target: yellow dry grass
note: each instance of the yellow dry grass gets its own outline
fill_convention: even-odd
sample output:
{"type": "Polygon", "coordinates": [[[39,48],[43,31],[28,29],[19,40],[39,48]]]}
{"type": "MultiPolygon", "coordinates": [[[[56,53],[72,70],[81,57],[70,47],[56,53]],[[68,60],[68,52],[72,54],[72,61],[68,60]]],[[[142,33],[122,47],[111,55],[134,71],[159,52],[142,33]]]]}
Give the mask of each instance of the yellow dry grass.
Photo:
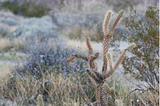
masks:
{"type": "Polygon", "coordinates": [[[7,47],[11,46],[11,41],[7,38],[1,38],[0,36],[0,50],[1,50],[7,47]]]}
{"type": "Polygon", "coordinates": [[[0,37],[0,50],[2,50],[6,48],[14,47],[16,49],[20,49],[24,47],[25,41],[20,39],[16,38],[12,40],[11,40],[8,38],[4,37],[0,37]]]}

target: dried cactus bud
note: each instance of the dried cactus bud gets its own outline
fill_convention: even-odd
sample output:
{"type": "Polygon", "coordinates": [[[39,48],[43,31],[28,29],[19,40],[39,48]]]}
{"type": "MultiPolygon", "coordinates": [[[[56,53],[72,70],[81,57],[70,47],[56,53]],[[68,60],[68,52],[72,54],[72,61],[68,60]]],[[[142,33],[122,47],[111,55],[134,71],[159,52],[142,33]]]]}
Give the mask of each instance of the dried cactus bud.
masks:
{"type": "Polygon", "coordinates": [[[110,59],[111,59],[111,54],[109,53],[107,53],[107,58],[110,59]]]}
{"type": "Polygon", "coordinates": [[[137,44],[133,43],[127,47],[126,50],[130,50],[136,46],[136,45],[137,44]]]}
{"type": "Polygon", "coordinates": [[[115,89],[114,88],[110,88],[109,94],[113,96],[115,93],[115,89]]]}
{"type": "Polygon", "coordinates": [[[43,97],[43,95],[39,94],[37,98],[37,102],[38,102],[37,106],[44,106],[43,97]]]}
{"type": "Polygon", "coordinates": [[[105,36],[107,35],[108,31],[109,22],[110,22],[112,15],[113,17],[113,13],[110,9],[105,16],[105,18],[103,24],[103,32],[105,36]]]}
{"type": "Polygon", "coordinates": [[[124,10],[121,10],[118,14],[119,17],[122,17],[124,13],[124,10]]]}
{"type": "Polygon", "coordinates": [[[106,83],[104,83],[103,86],[106,90],[108,93],[109,91],[109,85],[106,83]]]}
{"type": "Polygon", "coordinates": [[[70,62],[74,59],[75,59],[75,56],[71,56],[65,61],[69,63],[70,62]]]}

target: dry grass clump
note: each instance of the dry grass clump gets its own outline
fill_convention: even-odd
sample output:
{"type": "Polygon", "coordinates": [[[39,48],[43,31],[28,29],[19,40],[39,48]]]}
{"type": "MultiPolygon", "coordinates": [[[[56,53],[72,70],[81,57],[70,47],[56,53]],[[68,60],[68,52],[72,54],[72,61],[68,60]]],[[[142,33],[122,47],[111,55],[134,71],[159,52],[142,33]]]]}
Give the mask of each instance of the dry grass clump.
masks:
{"type": "Polygon", "coordinates": [[[9,48],[22,49],[23,49],[26,42],[26,41],[16,38],[15,38],[12,40],[11,40],[8,38],[4,37],[0,37],[0,50],[8,50],[9,48]]]}
{"type": "Polygon", "coordinates": [[[2,50],[8,47],[11,47],[11,43],[9,39],[7,38],[1,38],[0,36],[0,50],[2,50]]]}
{"type": "MultiPolygon", "coordinates": [[[[42,77],[41,79],[36,79],[34,76],[28,75],[23,76],[19,75],[15,76],[10,73],[6,75],[5,74],[1,77],[0,78],[0,96],[3,98],[7,98],[13,101],[17,101],[17,104],[21,104],[25,105],[34,104],[36,105],[38,103],[37,98],[40,93],[43,97],[44,105],[53,104],[51,105],[62,106],[75,106],[84,105],[85,103],[83,99],[79,94],[77,87],[76,82],[83,82],[85,81],[87,85],[82,84],[82,87],[85,88],[85,93],[86,91],[88,95],[91,95],[87,92],[91,91],[93,95],[94,91],[94,87],[89,84],[89,80],[81,79],[81,76],[77,77],[79,78],[73,76],[67,77],[65,75],[61,74],[52,73],[42,77]]],[[[133,93],[126,101],[122,101],[130,91],[131,86],[123,86],[124,84],[121,79],[118,78],[117,75],[115,75],[107,79],[107,84],[105,87],[108,91],[109,92],[111,88],[115,89],[115,99],[117,104],[120,103],[124,106],[128,106],[128,104],[130,104],[134,97],[133,93]]],[[[91,96],[93,100],[94,102],[94,95],[91,96]]],[[[112,96],[112,93],[109,93],[110,96],[112,96]]]]}
{"type": "Polygon", "coordinates": [[[68,78],[61,74],[59,74],[51,73],[50,75],[46,76],[44,76],[40,79],[36,80],[34,76],[30,76],[30,75],[23,76],[17,75],[18,76],[9,75],[2,77],[1,76],[0,85],[0,96],[4,98],[8,98],[12,100],[12,101],[16,101],[18,104],[22,104],[26,105],[30,103],[36,104],[37,103],[36,99],[38,95],[38,94],[42,94],[44,100],[46,104],[50,103],[53,105],[57,105],[67,106],[72,105],[72,106],[76,104],[77,105],[83,104],[83,101],[79,95],[78,97],[75,81],[75,77],[68,77],[68,78]],[[47,88],[45,87],[48,86],[47,88]]]}

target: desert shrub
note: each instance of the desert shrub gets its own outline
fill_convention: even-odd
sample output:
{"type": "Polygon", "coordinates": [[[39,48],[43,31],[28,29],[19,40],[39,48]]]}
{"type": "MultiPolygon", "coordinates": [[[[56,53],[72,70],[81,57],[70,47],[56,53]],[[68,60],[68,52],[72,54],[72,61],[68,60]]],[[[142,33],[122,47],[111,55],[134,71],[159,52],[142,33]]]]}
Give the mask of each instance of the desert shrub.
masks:
{"type": "Polygon", "coordinates": [[[14,30],[7,35],[8,37],[13,38],[18,38],[16,37],[24,39],[31,39],[29,38],[33,39],[34,37],[38,37],[38,38],[42,36],[47,37],[54,37],[54,38],[58,37],[57,30],[58,30],[57,25],[56,27],[49,16],[45,16],[41,18],[29,18],[21,21],[20,25],[14,30]]]}
{"type": "Polygon", "coordinates": [[[26,49],[30,55],[31,56],[26,57],[26,61],[24,61],[24,68],[23,66],[22,70],[18,70],[19,75],[20,74],[25,74],[23,73],[27,71],[31,74],[35,75],[39,78],[40,77],[42,77],[42,71],[41,73],[42,69],[44,74],[45,72],[46,74],[47,70],[53,70],[58,73],[62,73],[66,75],[71,75],[71,73],[76,73],[76,68],[78,71],[82,71],[86,66],[85,65],[81,65],[82,64],[80,60],[76,60],[78,61],[78,64],[74,64],[71,66],[67,65],[67,63],[65,61],[66,57],[70,54],[75,53],[78,51],[76,50],[69,49],[62,47],[65,45],[56,45],[52,47],[44,43],[38,44],[40,43],[34,44],[35,43],[30,43],[26,49]],[[79,68],[78,65],[80,65],[81,66],[79,68]],[[31,45],[33,46],[30,46],[31,45]]]}
{"type": "Polygon", "coordinates": [[[47,14],[51,9],[47,7],[42,6],[32,5],[32,3],[28,2],[23,2],[23,4],[19,4],[19,3],[15,1],[14,2],[4,1],[6,2],[2,2],[1,5],[2,10],[3,8],[8,9],[14,13],[15,14],[21,15],[29,17],[42,17],[42,16],[47,14]]]}
{"type": "Polygon", "coordinates": [[[0,27],[0,37],[5,37],[9,32],[9,28],[3,24],[1,22],[0,27]]]}
{"type": "MultiPolygon", "coordinates": [[[[66,63],[66,59],[69,55],[74,54],[78,52],[78,50],[74,49],[70,49],[66,47],[64,46],[66,45],[59,45],[55,44],[55,46],[47,44],[46,42],[39,43],[31,42],[26,48],[27,51],[28,49],[28,55],[23,63],[24,64],[17,63],[17,66],[13,69],[12,74],[13,75],[11,79],[9,79],[7,86],[10,91],[13,91],[16,96],[18,92],[19,92],[16,83],[19,79],[21,81],[25,81],[26,80],[21,80],[21,78],[26,79],[28,79],[29,76],[31,80],[37,81],[36,83],[37,89],[36,93],[37,95],[39,91],[41,94],[45,95],[44,100],[47,101],[51,100],[52,102],[56,100],[61,100],[63,95],[65,97],[65,93],[61,94],[61,92],[66,91],[64,90],[69,89],[73,92],[70,94],[70,98],[78,100],[78,98],[82,101],[76,93],[77,89],[76,88],[76,84],[77,80],[81,82],[83,84],[83,88],[88,92],[89,97],[93,97],[94,92],[92,92],[94,88],[89,84],[87,83],[91,81],[86,77],[87,75],[85,71],[85,70],[88,66],[86,62],[81,60],[82,59],[77,59],[70,65],[66,63]],[[57,81],[58,84],[61,81],[57,79],[58,76],[62,76],[60,78],[64,79],[64,82],[67,83],[63,86],[67,85],[67,86],[63,91],[61,88],[57,88],[57,90],[55,89],[55,85],[52,83],[57,81]],[[53,91],[51,95],[52,88],[53,89],[59,92],[56,92],[57,96],[55,97],[53,91]],[[72,88],[70,88],[71,84],[69,87],[67,84],[68,82],[73,82],[72,83],[72,88]],[[52,80],[47,78],[51,78],[52,74],[54,77],[52,80]],[[43,82],[43,87],[39,84],[43,82]],[[67,79],[69,81],[65,82],[67,79]]],[[[63,84],[63,83],[62,83],[57,86],[61,87],[63,84]]],[[[48,39],[47,42],[49,42],[48,39]]],[[[6,94],[6,95],[10,96],[7,94],[6,94]]],[[[30,92],[25,92],[28,93],[30,92]]]]}
{"type": "Polygon", "coordinates": [[[126,0],[121,0],[123,1],[120,0],[118,1],[113,5],[113,9],[117,12],[121,9],[123,8],[126,12],[130,6],[130,5],[134,6],[138,4],[140,2],[137,0],[138,1],[126,0]]]}
{"type": "Polygon", "coordinates": [[[9,17],[7,18],[6,18],[0,21],[3,23],[11,26],[15,26],[19,24],[19,21],[9,17]]]}
{"type": "Polygon", "coordinates": [[[125,74],[130,73],[138,80],[141,80],[146,82],[146,83],[145,87],[143,82],[143,85],[142,83],[138,84],[138,89],[135,89],[141,91],[141,92],[137,97],[140,95],[149,94],[149,96],[147,97],[144,98],[145,102],[147,102],[152,105],[156,105],[157,106],[159,103],[158,94],[159,96],[159,91],[158,87],[159,83],[159,47],[158,49],[159,43],[159,29],[158,25],[159,21],[159,11],[157,7],[155,6],[149,6],[145,12],[143,13],[145,14],[137,14],[137,11],[131,7],[129,16],[124,18],[123,21],[128,30],[127,34],[127,38],[128,42],[135,42],[137,45],[130,53],[134,55],[131,57],[126,56],[123,61],[122,64],[125,71],[124,72],[125,74]],[[154,99],[149,97],[150,96],[153,97],[155,97],[154,99]],[[140,74],[135,74],[138,73],[140,74]]]}

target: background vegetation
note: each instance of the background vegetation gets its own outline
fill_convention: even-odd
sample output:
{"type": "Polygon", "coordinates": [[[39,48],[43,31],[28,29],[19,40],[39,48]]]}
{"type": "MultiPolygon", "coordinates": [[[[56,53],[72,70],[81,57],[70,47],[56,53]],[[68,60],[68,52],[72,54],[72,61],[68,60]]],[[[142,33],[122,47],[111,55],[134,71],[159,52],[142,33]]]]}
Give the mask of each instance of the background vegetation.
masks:
{"type": "MultiPolygon", "coordinates": [[[[101,54],[97,60],[98,66],[98,70],[101,70],[102,62],[102,46],[101,42],[103,34],[102,31],[102,22],[107,11],[111,10],[115,13],[111,22],[116,18],[117,12],[121,9],[125,9],[125,16],[117,26],[113,37],[110,43],[110,47],[109,51],[113,54],[113,61],[117,59],[123,48],[127,47],[130,43],[134,42],[138,45],[132,51],[128,52],[122,64],[114,75],[110,78],[106,80],[106,87],[109,93],[110,88],[115,89],[115,100],[117,106],[158,106],[159,104],[159,58],[159,38],[158,36],[159,32],[158,5],[159,1],[155,0],[150,1],[128,0],[102,0],[98,1],[82,0],[44,0],[19,0],[8,0],[4,2],[1,0],[0,10],[0,72],[1,70],[0,79],[0,105],[28,106],[33,105],[37,105],[41,101],[43,105],[70,106],[85,105],[85,103],[77,89],[76,83],[81,81],[83,88],[91,101],[95,101],[94,88],[85,71],[86,68],[88,68],[88,64],[80,59],[76,59],[72,64],[67,64],[65,61],[70,55],[79,52],[86,55],[86,46],[84,40],[87,37],[91,38],[93,49],[101,54]],[[36,98],[42,96],[42,100],[36,98]]],[[[110,105],[113,105],[111,101],[110,105]]]]}

